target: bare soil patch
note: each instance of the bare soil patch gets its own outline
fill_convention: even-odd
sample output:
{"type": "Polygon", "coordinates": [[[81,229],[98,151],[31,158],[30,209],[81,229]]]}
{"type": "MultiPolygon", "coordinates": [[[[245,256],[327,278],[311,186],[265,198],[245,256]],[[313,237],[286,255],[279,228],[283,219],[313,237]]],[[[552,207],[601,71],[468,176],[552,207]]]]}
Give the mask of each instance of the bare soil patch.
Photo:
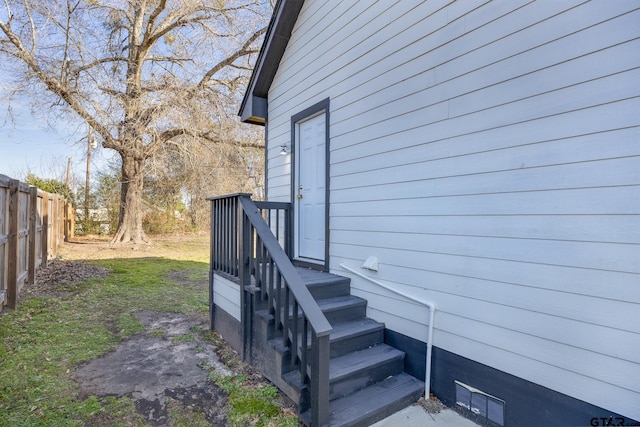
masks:
{"type": "Polygon", "coordinates": [[[109,273],[107,269],[94,265],[89,265],[80,261],[76,261],[59,259],[55,259],[49,262],[48,266],[37,270],[35,284],[26,286],[24,293],[31,296],[40,296],[63,297],[77,291],[76,284],[94,278],[100,278],[107,277],[109,273]]]}
{"type": "Polygon", "coordinates": [[[430,399],[426,400],[423,396],[418,400],[417,404],[425,409],[428,413],[435,414],[439,413],[447,407],[438,399],[438,398],[431,394],[430,399]]]}
{"type": "Polygon", "coordinates": [[[208,262],[209,235],[205,233],[153,236],[149,243],[139,244],[127,244],[111,245],[109,236],[78,236],[65,243],[59,251],[58,256],[63,259],[88,260],[123,258],[158,257],[164,257],[172,259],[192,260],[208,262]]]}
{"type": "Polygon", "coordinates": [[[197,337],[193,330],[208,328],[203,318],[174,313],[161,313],[146,311],[135,314],[145,328],[143,333],[135,335],[124,341],[113,351],[78,368],[72,377],[79,383],[84,397],[91,395],[102,396],[129,396],[135,400],[137,411],[153,426],[168,424],[167,406],[171,398],[191,407],[196,407],[212,424],[221,426],[226,424],[226,414],[227,395],[208,379],[204,365],[213,367],[224,376],[233,374],[219,361],[214,344],[197,337]]]}

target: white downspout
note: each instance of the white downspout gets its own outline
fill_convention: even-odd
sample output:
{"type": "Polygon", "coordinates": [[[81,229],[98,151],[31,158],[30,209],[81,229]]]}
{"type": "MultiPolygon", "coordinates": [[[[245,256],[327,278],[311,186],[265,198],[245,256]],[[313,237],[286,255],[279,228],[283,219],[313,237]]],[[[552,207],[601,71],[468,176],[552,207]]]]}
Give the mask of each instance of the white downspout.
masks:
{"type": "Polygon", "coordinates": [[[428,307],[429,311],[429,318],[427,342],[425,376],[425,399],[430,399],[430,388],[431,368],[432,352],[433,330],[435,311],[435,307],[434,303],[421,300],[398,290],[392,288],[372,278],[367,276],[341,262],[340,266],[344,269],[394,293],[402,296],[410,300],[428,307]]]}
{"type": "Polygon", "coordinates": [[[423,302],[429,309],[429,322],[427,344],[426,364],[425,385],[425,399],[428,400],[430,399],[430,380],[431,376],[432,354],[433,329],[435,313],[435,305],[430,302],[423,302]]]}

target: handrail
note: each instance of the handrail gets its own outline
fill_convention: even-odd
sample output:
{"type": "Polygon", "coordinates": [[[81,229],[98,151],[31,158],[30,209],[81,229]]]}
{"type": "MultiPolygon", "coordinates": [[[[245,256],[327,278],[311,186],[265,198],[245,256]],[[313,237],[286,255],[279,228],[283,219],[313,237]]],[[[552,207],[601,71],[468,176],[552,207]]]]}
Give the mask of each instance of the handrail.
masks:
{"type": "Polygon", "coordinates": [[[214,201],[218,200],[234,198],[243,197],[249,197],[252,195],[249,193],[231,193],[233,194],[229,194],[220,196],[209,197],[205,199],[208,201],[214,201]]]}
{"type": "Polygon", "coordinates": [[[287,256],[291,259],[293,243],[292,241],[291,224],[293,223],[293,219],[291,215],[291,203],[286,202],[260,201],[254,201],[254,203],[259,210],[266,211],[265,219],[272,230],[275,234],[276,240],[280,241],[280,224],[281,218],[279,212],[281,209],[284,213],[284,217],[282,220],[284,228],[282,238],[283,238],[282,245],[287,256]],[[276,211],[275,219],[273,219],[271,214],[274,209],[276,211]],[[276,224],[272,224],[272,220],[274,220],[276,224]]]}
{"type": "Polygon", "coordinates": [[[432,354],[433,328],[435,313],[435,304],[431,302],[425,301],[393,288],[350,267],[343,263],[339,265],[344,269],[353,273],[383,288],[429,308],[429,318],[427,344],[427,348],[425,374],[425,399],[429,400],[430,392],[431,364],[432,354]]]}
{"type": "Polygon", "coordinates": [[[247,359],[251,352],[253,316],[256,310],[267,307],[275,322],[274,328],[282,337],[283,345],[288,351],[289,368],[298,370],[303,391],[306,397],[300,401],[300,413],[309,409],[312,427],[327,425],[329,421],[329,369],[330,347],[329,341],[332,327],[299,275],[285,251],[290,249],[290,204],[266,202],[253,203],[249,195],[239,194],[224,200],[211,200],[214,205],[218,202],[225,212],[220,216],[225,225],[217,226],[217,234],[227,242],[212,243],[212,255],[214,245],[221,246],[223,254],[220,265],[240,279],[243,335],[243,358],[247,359]],[[285,249],[280,244],[271,227],[271,210],[276,210],[275,227],[279,234],[280,209],[285,215],[284,227],[285,249]],[[267,216],[268,224],[262,214],[267,216]]]}
{"type": "Polygon", "coordinates": [[[273,261],[278,267],[284,279],[289,285],[291,291],[299,305],[301,310],[307,315],[312,328],[319,337],[327,335],[332,331],[332,327],[322,312],[320,308],[294,267],[261,215],[255,203],[250,198],[240,197],[240,204],[268,251],[273,261]]]}

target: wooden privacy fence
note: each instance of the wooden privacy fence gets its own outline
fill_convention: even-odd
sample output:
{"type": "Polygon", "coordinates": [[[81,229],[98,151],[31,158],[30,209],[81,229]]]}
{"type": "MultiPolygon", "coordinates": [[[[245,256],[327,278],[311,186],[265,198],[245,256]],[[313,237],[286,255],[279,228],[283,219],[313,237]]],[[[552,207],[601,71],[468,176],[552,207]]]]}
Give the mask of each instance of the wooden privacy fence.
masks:
{"type": "Polygon", "coordinates": [[[45,192],[37,188],[0,174],[0,312],[5,306],[16,309],[18,294],[25,283],[34,283],[36,269],[47,265],[48,260],[55,258],[59,247],[67,238],[73,236],[74,222],[74,208],[62,196],[45,192]]]}

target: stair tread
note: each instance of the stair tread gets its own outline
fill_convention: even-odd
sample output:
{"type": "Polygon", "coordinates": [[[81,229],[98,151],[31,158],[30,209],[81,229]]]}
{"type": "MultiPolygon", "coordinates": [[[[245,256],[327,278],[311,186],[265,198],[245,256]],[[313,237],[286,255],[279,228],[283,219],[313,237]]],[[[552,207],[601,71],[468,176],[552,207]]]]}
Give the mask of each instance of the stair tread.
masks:
{"type": "Polygon", "coordinates": [[[307,286],[320,285],[333,283],[337,283],[349,281],[350,279],[346,277],[337,275],[330,273],[309,269],[298,267],[296,269],[302,280],[307,286]]]}
{"type": "MultiPolygon", "coordinates": [[[[316,300],[321,309],[331,320],[333,329],[330,335],[331,344],[329,370],[330,392],[329,413],[331,426],[367,426],[415,402],[424,393],[424,383],[402,371],[404,352],[383,343],[384,324],[368,318],[364,317],[367,300],[350,295],[350,278],[296,266],[297,272],[316,300]]],[[[305,388],[302,383],[299,369],[280,374],[287,386],[301,391],[305,388]]],[[[282,339],[274,339],[269,341],[275,350],[283,353],[288,350],[282,346],[282,339]]],[[[299,320],[293,320],[293,324],[298,326],[297,345],[302,346],[300,325],[299,320]]],[[[310,410],[300,415],[308,426],[311,417],[310,410]]],[[[266,319],[273,318],[266,309],[257,313],[266,319]]],[[[306,345],[311,347],[310,330],[306,345]]],[[[296,319],[290,310],[290,319],[296,319]]],[[[253,286],[251,290],[258,291],[253,286]]]]}
{"type": "Polygon", "coordinates": [[[317,302],[323,312],[327,311],[340,309],[346,306],[366,305],[366,300],[362,299],[362,298],[349,295],[341,296],[317,300],[317,302]]]}
{"type": "MultiPolygon", "coordinates": [[[[330,359],[330,371],[329,378],[330,382],[339,380],[361,370],[370,369],[375,369],[375,367],[391,360],[404,357],[404,352],[397,349],[386,344],[380,344],[369,348],[348,353],[348,354],[330,359]]],[[[300,374],[298,370],[294,370],[282,375],[290,384],[300,387],[301,383],[300,374]]]]}
{"type": "MultiPolygon", "coordinates": [[[[425,389],[423,382],[405,373],[401,373],[357,391],[347,396],[329,402],[330,412],[329,426],[367,426],[415,402],[425,389]]],[[[308,411],[300,416],[305,420],[309,420],[310,415],[308,411]]]]}
{"type": "MultiPolygon", "coordinates": [[[[321,311],[325,312],[342,309],[346,307],[366,305],[367,301],[362,298],[348,295],[334,297],[321,299],[316,301],[321,310],[321,311]]],[[[293,307],[291,306],[289,311],[292,316],[293,313],[293,307]]],[[[302,313],[299,311],[299,315],[302,313]]]]}
{"type": "Polygon", "coordinates": [[[404,356],[404,352],[385,344],[378,345],[362,350],[352,352],[347,354],[330,360],[330,381],[345,377],[355,372],[366,369],[372,369],[379,365],[394,359],[402,359],[404,356]]]}
{"type": "MultiPolygon", "coordinates": [[[[342,322],[334,325],[330,335],[330,343],[333,343],[341,341],[361,335],[384,330],[384,324],[378,322],[368,318],[361,318],[361,319],[342,322]]],[[[311,347],[311,330],[308,333],[308,346],[311,347]]],[[[302,332],[298,332],[298,337],[302,337],[302,332]]],[[[380,343],[371,343],[371,347],[378,344],[380,343]]],[[[301,338],[299,342],[301,343],[301,338]]]]}
{"type": "MultiPolygon", "coordinates": [[[[361,318],[361,319],[342,322],[335,324],[330,335],[330,342],[333,343],[341,341],[361,335],[365,335],[374,332],[380,332],[384,330],[384,324],[378,322],[368,318],[361,318]]],[[[274,348],[281,347],[284,349],[280,343],[282,338],[274,338],[269,341],[274,348]]],[[[307,344],[309,348],[312,342],[311,335],[311,331],[308,332],[307,344]]],[[[255,312],[259,315],[270,316],[266,310],[264,310],[255,312]]],[[[302,344],[302,332],[298,332],[299,342],[297,343],[302,344]]],[[[370,346],[372,347],[381,344],[381,342],[372,342],[370,346]]]]}
{"type": "MultiPolygon", "coordinates": [[[[351,308],[366,306],[367,302],[363,298],[346,295],[348,296],[341,296],[323,299],[317,301],[318,305],[323,313],[335,312],[351,308]]],[[[268,309],[256,310],[257,315],[265,319],[272,317],[272,316],[268,309]]],[[[290,306],[289,315],[293,319],[293,306],[290,306]]],[[[300,317],[302,313],[299,309],[298,316],[300,317]]]]}
{"type": "Polygon", "coordinates": [[[358,335],[378,330],[384,330],[384,324],[378,322],[368,318],[364,318],[340,323],[333,326],[333,330],[330,335],[330,341],[333,342],[348,338],[354,335],[358,335]]]}

